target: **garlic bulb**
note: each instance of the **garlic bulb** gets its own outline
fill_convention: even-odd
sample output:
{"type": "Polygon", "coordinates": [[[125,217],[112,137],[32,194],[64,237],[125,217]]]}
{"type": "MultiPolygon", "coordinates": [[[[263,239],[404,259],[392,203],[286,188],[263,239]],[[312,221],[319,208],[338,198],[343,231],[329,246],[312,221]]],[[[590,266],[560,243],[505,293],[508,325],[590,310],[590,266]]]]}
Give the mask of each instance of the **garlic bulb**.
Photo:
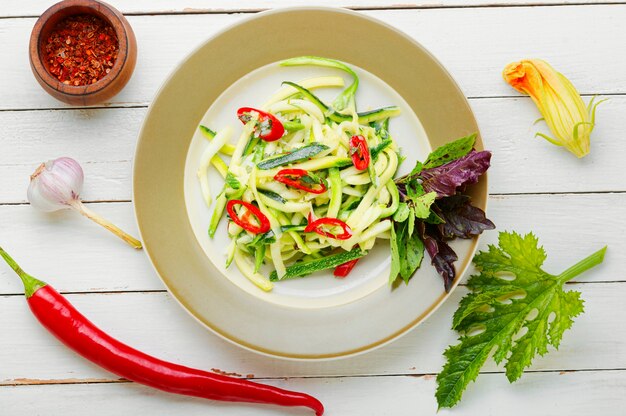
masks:
{"type": "Polygon", "coordinates": [[[36,208],[42,211],[51,212],[67,208],[70,202],[78,199],[82,189],[84,178],[83,170],[79,164],[73,159],[67,157],[63,157],[58,159],[49,161],[41,164],[31,176],[31,181],[27,193],[27,197],[30,203],[36,208]]]}
{"type": "Polygon", "coordinates": [[[126,233],[111,223],[87,208],[80,199],[80,194],[82,190],[84,179],[84,173],[79,163],[70,157],[62,157],[41,164],[32,175],[27,193],[27,198],[32,206],[42,211],[51,212],[63,209],[71,208],[77,211],[82,215],[101,225],[121,238],[133,247],[138,249],[142,248],[141,242],[126,233]]]}

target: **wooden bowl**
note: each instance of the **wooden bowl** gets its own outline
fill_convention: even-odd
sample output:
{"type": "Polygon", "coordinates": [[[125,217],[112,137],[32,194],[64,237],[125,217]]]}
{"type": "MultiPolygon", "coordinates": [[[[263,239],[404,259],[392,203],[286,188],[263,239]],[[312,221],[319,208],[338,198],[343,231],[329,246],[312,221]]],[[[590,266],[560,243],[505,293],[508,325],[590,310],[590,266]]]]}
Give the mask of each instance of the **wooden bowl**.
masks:
{"type": "Polygon", "coordinates": [[[42,14],[35,24],[30,38],[29,53],[31,68],[37,80],[44,90],[55,98],[68,104],[86,106],[104,102],[114,96],[126,85],[132,74],[136,63],[137,51],[136,39],[130,24],[120,12],[106,3],[94,0],[66,0],[53,5],[42,14]],[[80,86],[67,85],[60,81],[50,73],[46,67],[43,51],[43,43],[57,23],[66,17],[79,14],[88,14],[97,16],[112,26],[117,36],[119,44],[118,56],[110,72],[103,78],[92,84],[80,86]]]}

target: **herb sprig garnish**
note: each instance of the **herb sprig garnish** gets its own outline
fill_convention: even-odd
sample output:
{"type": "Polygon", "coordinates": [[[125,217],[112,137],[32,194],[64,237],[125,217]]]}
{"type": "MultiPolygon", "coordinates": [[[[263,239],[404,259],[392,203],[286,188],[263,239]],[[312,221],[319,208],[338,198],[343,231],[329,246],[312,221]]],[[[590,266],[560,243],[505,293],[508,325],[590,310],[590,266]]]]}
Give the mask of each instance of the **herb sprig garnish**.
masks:
{"type": "Polygon", "coordinates": [[[391,229],[391,247],[392,259],[390,277],[390,285],[400,277],[407,283],[421,264],[425,249],[429,254],[432,263],[444,281],[444,289],[449,291],[456,277],[456,272],[453,264],[457,259],[457,255],[447,243],[456,238],[472,238],[487,230],[495,228],[494,224],[487,218],[482,210],[472,205],[470,197],[462,193],[466,186],[476,183],[481,175],[489,168],[491,155],[489,151],[474,151],[476,135],[474,134],[454,141],[437,149],[430,154],[424,163],[418,162],[409,174],[395,180],[401,200],[399,207],[393,217],[394,224],[391,229]]]}

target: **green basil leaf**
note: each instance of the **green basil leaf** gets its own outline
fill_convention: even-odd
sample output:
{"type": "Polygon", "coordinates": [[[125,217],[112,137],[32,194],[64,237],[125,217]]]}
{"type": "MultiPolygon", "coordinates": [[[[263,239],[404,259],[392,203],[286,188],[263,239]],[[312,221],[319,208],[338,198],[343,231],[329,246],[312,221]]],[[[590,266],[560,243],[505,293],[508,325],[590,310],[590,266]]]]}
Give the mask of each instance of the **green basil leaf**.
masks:
{"type": "Polygon", "coordinates": [[[430,154],[424,164],[424,169],[428,169],[440,166],[451,161],[458,159],[468,154],[474,146],[477,135],[474,132],[474,134],[461,138],[442,146],[438,148],[430,154]]]}
{"type": "Polygon", "coordinates": [[[408,218],[408,237],[410,238],[413,234],[415,227],[415,221],[416,217],[415,210],[410,208],[410,212],[408,218]]]}
{"type": "Polygon", "coordinates": [[[415,272],[420,267],[424,254],[424,245],[418,234],[416,234],[411,238],[406,238],[406,255],[401,268],[400,273],[406,284],[415,272]]]}
{"type": "Polygon", "coordinates": [[[430,192],[412,200],[412,205],[414,213],[417,218],[424,219],[429,217],[431,212],[430,208],[437,196],[437,192],[430,192]]]}
{"type": "Polygon", "coordinates": [[[406,221],[409,215],[410,211],[406,203],[402,202],[403,203],[400,203],[393,217],[394,221],[399,223],[402,222],[406,221]]]}
{"type": "Polygon", "coordinates": [[[231,188],[235,190],[236,190],[240,189],[241,185],[239,181],[237,179],[231,172],[227,172],[225,179],[226,184],[231,188]]]}

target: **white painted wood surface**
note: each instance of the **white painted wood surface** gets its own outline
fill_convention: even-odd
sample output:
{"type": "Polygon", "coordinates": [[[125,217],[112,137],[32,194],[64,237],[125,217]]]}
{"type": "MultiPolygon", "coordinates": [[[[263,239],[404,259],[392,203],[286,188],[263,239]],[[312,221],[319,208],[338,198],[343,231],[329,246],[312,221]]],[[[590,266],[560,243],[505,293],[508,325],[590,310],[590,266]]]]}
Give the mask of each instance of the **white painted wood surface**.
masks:
{"type": "MultiPolygon", "coordinates": [[[[606,243],[610,247],[603,265],[577,278],[570,288],[582,291],[587,311],[565,336],[561,350],[537,359],[518,384],[509,385],[499,367],[489,364],[458,407],[441,415],[590,415],[623,415],[626,402],[626,283],[624,242],[626,233],[626,140],[626,108],[625,1],[444,0],[411,2],[368,0],[339,2],[398,27],[430,49],[452,73],[470,100],[489,148],[494,151],[488,214],[501,229],[536,232],[549,254],[545,269],[557,273],[606,243]],[[520,97],[500,79],[500,71],[507,62],[527,56],[543,57],[555,65],[586,95],[607,94],[611,99],[599,108],[591,155],[581,161],[533,136],[538,113],[529,99],[520,97]]],[[[48,215],[37,213],[24,202],[28,176],[41,160],[67,155],[82,161],[86,174],[85,197],[97,211],[129,231],[136,234],[131,198],[131,168],[136,136],[148,104],[162,81],[184,55],[218,30],[261,9],[309,3],[297,0],[206,1],[202,0],[168,1],[110,1],[130,16],[140,47],[137,69],[127,88],[104,108],[70,109],[48,97],[37,85],[28,68],[26,46],[35,17],[53,2],[4,0],[0,4],[0,56],[13,57],[0,70],[0,243],[33,274],[54,283],[90,318],[117,337],[152,354],[189,365],[269,379],[269,383],[309,392],[322,398],[330,415],[435,415],[434,376],[443,363],[441,353],[457,336],[449,328],[452,314],[466,289],[462,287],[427,322],[401,339],[377,351],[350,359],[323,363],[296,363],[259,356],[227,343],[201,328],[169,297],[142,252],[133,251],[90,222],[70,212],[48,215]]],[[[31,316],[23,300],[20,285],[8,268],[0,265],[0,402],[2,415],[79,415],[87,410],[94,415],[137,413],[227,415],[309,414],[275,408],[220,404],[168,395],[122,381],[71,353],[43,330],[31,316]]],[[[481,239],[481,249],[496,239],[494,231],[481,239]]],[[[318,5],[340,4],[325,0],[318,5]]]]}
{"type": "MultiPolygon", "coordinates": [[[[302,363],[270,358],[260,358],[255,354],[233,346],[209,333],[188,317],[185,312],[164,293],[71,294],[67,297],[95,323],[112,335],[148,353],[187,365],[207,369],[215,368],[244,375],[253,374],[255,378],[392,375],[410,374],[415,375],[437,373],[443,364],[442,351],[456,340],[456,334],[448,329],[458,301],[468,291],[461,287],[433,317],[402,338],[387,347],[351,359],[324,362],[302,363]],[[150,323],[138,328],[137,322],[150,323]]],[[[0,385],[20,384],[66,379],[114,381],[117,377],[78,357],[36,324],[21,296],[2,297],[3,312],[0,316],[0,325],[3,329],[3,337],[0,341],[0,360],[3,364],[0,385]],[[24,333],[24,323],[32,323],[33,331],[24,333]]],[[[623,300],[626,296],[626,282],[614,283],[592,283],[569,285],[568,289],[580,290],[585,301],[586,313],[576,320],[576,325],[566,334],[560,351],[536,359],[531,371],[598,370],[614,369],[617,363],[626,363],[626,325],[616,326],[613,315],[622,308],[623,300]]],[[[483,369],[484,372],[500,372],[502,367],[489,362],[483,369]]]]}
{"type": "MultiPolygon", "coordinates": [[[[420,42],[440,60],[456,79],[466,94],[471,97],[518,96],[502,79],[501,72],[507,63],[526,57],[542,57],[564,72],[583,94],[603,94],[626,93],[626,55],[620,52],[626,37],[626,26],[620,23],[626,20],[626,4],[616,5],[529,7],[494,7],[363,11],[364,14],[375,17],[405,32],[420,42]]],[[[213,34],[249,14],[210,14],[129,16],[129,21],[135,31],[140,49],[135,73],[126,88],[108,104],[117,106],[145,105],[152,99],[158,87],[181,59],[213,34]]],[[[0,19],[0,55],[15,57],[10,66],[3,66],[3,75],[0,79],[1,109],[64,108],[64,104],[41,94],[41,88],[29,73],[28,55],[23,45],[27,45],[35,18],[0,19]]]]}
{"type": "MultiPolygon", "coordinates": [[[[251,12],[281,7],[308,6],[314,4],[318,6],[344,7],[359,10],[430,8],[468,7],[515,6],[534,4],[572,4],[576,5],[597,4],[618,4],[624,2],[619,0],[546,0],[541,2],[529,0],[426,0],[422,1],[382,0],[319,0],[315,2],[304,0],[188,0],[182,1],[160,0],[111,0],[107,2],[126,14],[177,14],[242,12],[251,12]]],[[[28,16],[38,16],[54,2],[44,0],[30,0],[26,2],[19,0],[4,0],[1,16],[23,17],[28,16]]]]}
{"type": "MultiPolygon", "coordinates": [[[[284,380],[268,380],[267,384],[273,384],[283,388],[300,389],[324,399],[328,415],[391,416],[435,415],[441,416],[516,415],[550,416],[554,415],[583,416],[594,415],[623,416],[623,393],[626,388],[626,372],[620,371],[587,372],[527,373],[514,387],[510,386],[502,374],[482,374],[480,382],[469,387],[462,406],[449,410],[436,411],[436,406],[432,398],[436,388],[434,376],[411,376],[336,378],[300,378],[284,380]]],[[[94,416],[140,414],[202,416],[210,415],[231,416],[306,416],[312,414],[302,409],[284,409],[273,406],[255,406],[239,404],[208,403],[199,399],[172,396],[135,384],[114,383],[108,384],[50,385],[13,386],[0,389],[0,400],[7,415],[46,415],[83,416],[87,411],[94,416]]]]}

